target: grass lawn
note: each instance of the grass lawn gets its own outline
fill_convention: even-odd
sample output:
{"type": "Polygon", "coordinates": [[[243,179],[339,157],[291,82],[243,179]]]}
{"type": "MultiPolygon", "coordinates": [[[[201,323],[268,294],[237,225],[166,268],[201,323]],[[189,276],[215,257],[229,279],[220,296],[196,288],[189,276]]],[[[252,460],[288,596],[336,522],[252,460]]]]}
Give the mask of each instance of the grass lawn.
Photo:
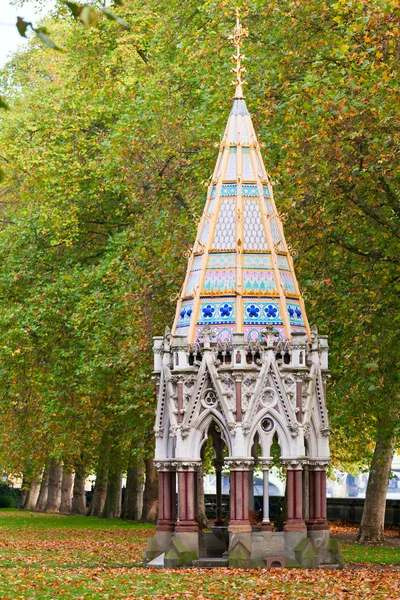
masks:
{"type": "Polygon", "coordinates": [[[217,599],[221,598],[256,599],[282,599],[295,600],[323,598],[386,598],[392,600],[400,600],[400,554],[400,548],[369,548],[346,542],[342,548],[349,566],[342,571],[258,570],[249,571],[228,569],[216,570],[189,569],[180,571],[143,569],[140,565],[147,537],[154,535],[154,527],[136,523],[80,517],[53,516],[2,509],[0,515],[0,600],[30,599],[79,598],[89,599],[114,598],[150,599],[173,598],[217,599]],[[378,568],[377,564],[391,565],[391,568],[378,568]]]}

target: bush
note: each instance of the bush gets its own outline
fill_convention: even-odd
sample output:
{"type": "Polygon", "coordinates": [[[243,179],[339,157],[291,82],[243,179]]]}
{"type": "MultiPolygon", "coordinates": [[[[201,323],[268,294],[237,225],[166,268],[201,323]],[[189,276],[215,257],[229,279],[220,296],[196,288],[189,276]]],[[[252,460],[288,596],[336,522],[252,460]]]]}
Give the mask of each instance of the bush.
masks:
{"type": "Polygon", "coordinates": [[[0,508],[16,508],[17,506],[17,500],[15,496],[11,495],[1,495],[0,493],[0,508]]]}
{"type": "Polygon", "coordinates": [[[0,508],[16,508],[18,503],[17,502],[17,495],[14,489],[10,487],[3,483],[4,484],[0,484],[0,508]]]}

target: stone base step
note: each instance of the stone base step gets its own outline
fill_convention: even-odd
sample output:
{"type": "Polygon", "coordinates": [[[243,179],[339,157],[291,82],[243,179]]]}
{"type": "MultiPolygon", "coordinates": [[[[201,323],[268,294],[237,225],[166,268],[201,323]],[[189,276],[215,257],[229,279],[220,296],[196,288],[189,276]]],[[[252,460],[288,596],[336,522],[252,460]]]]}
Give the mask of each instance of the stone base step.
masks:
{"type": "Polygon", "coordinates": [[[342,565],[336,564],[323,563],[318,565],[318,568],[332,570],[342,569],[344,567],[340,566],[342,565]]]}
{"type": "Polygon", "coordinates": [[[193,561],[193,566],[199,568],[217,568],[228,567],[229,563],[228,559],[220,557],[202,557],[193,561]]]}

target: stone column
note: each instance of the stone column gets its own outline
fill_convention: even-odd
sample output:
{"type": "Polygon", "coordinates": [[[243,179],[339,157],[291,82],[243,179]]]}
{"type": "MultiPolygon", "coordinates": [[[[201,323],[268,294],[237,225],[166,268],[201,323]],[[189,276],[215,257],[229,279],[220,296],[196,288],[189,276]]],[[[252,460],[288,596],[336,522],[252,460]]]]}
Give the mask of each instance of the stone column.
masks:
{"type": "Polygon", "coordinates": [[[273,531],[273,527],[270,521],[269,508],[269,471],[271,464],[271,460],[267,459],[260,458],[260,462],[262,466],[263,474],[263,518],[261,528],[264,531],[273,531]]]}
{"type": "Polygon", "coordinates": [[[225,460],[230,468],[230,514],[229,533],[251,532],[252,528],[249,519],[249,487],[248,483],[249,479],[249,471],[253,469],[254,458],[232,458],[225,460]]]}
{"type": "Polygon", "coordinates": [[[309,518],[307,522],[307,528],[310,530],[328,530],[329,526],[327,520],[327,515],[326,508],[327,504],[326,499],[326,468],[329,462],[325,461],[315,461],[310,465],[309,476],[309,518]]]}
{"type": "Polygon", "coordinates": [[[223,460],[219,459],[214,459],[213,463],[216,471],[216,515],[215,526],[223,526],[222,511],[222,474],[223,460]]]}
{"type": "Polygon", "coordinates": [[[198,518],[197,487],[197,471],[200,465],[199,461],[175,461],[178,477],[178,519],[175,528],[175,532],[199,532],[198,518]]]}
{"type": "Polygon", "coordinates": [[[284,462],[287,466],[287,519],[284,525],[284,531],[306,531],[306,526],[303,517],[303,504],[302,500],[303,496],[302,489],[302,462],[295,460],[285,460],[284,462]]]}
{"type": "Polygon", "coordinates": [[[172,461],[167,460],[163,461],[154,461],[158,471],[158,496],[159,502],[158,519],[156,529],[156,538],[159,546],[163,549],[167,546],[175,530],[176,520],[176,476],[175,467],[172,461]]]}

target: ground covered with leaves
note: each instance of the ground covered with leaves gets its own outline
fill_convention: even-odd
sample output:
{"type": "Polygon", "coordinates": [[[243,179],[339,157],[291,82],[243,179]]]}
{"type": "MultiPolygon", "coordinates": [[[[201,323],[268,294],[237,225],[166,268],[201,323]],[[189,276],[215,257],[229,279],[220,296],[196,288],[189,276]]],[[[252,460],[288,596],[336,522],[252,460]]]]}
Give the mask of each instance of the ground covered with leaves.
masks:
{"type": "Polygon", "coordinates": [[[154,536],[154,527],[115,520],[80,517],[69,517],[2,510],[0,516],[0,599],[37,598],[49,599],[58,597],[91,599],[110,598],[154,599],[175,598],[216,599],[220,598],[255,599],[286,599],[295,600],[321,598],[386,598],[392,600],[400,600],[400,545],[392,532],[393,544],[380,548],[369,548],[355,544],[353,528],[342,525],[333,527],[334,534],[347,537],[342,547],[348,564],[343,571],[315,570],[235,570],[231,569],[205,570],[200,569],[172,570],[145,569],[140,566],[147,536],[154,536]]]}

